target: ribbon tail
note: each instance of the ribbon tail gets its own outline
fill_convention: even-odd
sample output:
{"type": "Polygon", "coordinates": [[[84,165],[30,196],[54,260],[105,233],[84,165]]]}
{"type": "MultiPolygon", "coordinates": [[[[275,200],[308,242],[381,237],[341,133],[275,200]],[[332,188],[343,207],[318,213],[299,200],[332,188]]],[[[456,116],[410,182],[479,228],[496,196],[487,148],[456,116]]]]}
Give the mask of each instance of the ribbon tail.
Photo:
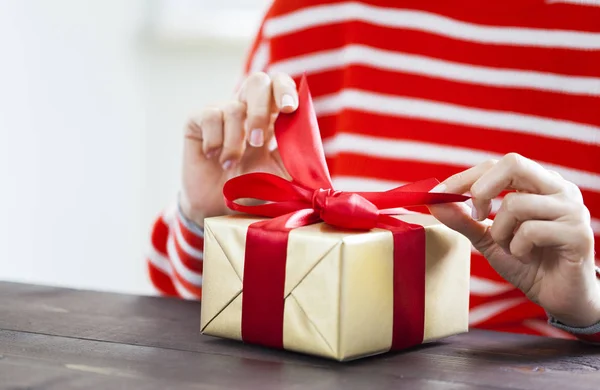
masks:
{"type": "Polygon", "coordinates": [[[311,206],[310,198],[311,192],[301,187],[278,176],[267,173],[258,172],[242,175],[229,180],[224,184],[223,193],[227,207],[231,210],[269,217],[277,217],[298,210],[304,209],[311,206]],[[261,202],[267,202],[262,204],[248,205],[237,203],[235,202],[241,199],[250,199],[261,202]]]}
{"type": "Polygon", "coordinates": [[[387,191],[388,193],[399,192],[428,192],[440,183],[437,179],[431,178],[411,183],[409,183],[398,187],[391,190],[387,191]]]}
{"type": "Polygon", "coordinates": [[[403,191],[387,191],[389,192],[377,193],[357,193],[374,204],[380,210],[404,207],[409,207],[429,205],[444,203],[464,202],[470,198],[464,195],[440,193],[403,191]]]}

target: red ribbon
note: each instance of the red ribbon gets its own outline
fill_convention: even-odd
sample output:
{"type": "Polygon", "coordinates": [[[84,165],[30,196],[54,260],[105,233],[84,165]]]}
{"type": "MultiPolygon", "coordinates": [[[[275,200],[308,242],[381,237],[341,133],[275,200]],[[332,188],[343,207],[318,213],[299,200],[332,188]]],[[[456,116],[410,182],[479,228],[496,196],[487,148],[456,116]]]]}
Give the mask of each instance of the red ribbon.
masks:
{"type": "Polygon", "coordinates": [[[303,77],[299,89],[299,107],[293,114],[280,114],[275,124],[275,134],[283,164],[292,178],[292,182],[268,173],[249,173],[229,180],[224,187],[224,195],[228,207],[233,210],[273,218],[252,224],[247,232],[243,282],[242,309],[242,339],[246,342],[277,348],[283,348],[284,287],[288,234],[292,229],[323,221],[333,226],[345,229],[369,230],[376,227],[391,230],[394,241],[394,301],[392,349],[397,350],[420,344],[423,340],[425,299],[425,232],[423,226],[406,223],[391,216],[393,208],[465,201],[467,196],[429,192],[439,181],[432,179],[406,185],[384,192],[342,192],[334,190],[326,162],[315,113],[305,77],[303,77]],[[261,200],[267,203],[252,206],[239,204],[235,201],[244,198],[261,200]]]}

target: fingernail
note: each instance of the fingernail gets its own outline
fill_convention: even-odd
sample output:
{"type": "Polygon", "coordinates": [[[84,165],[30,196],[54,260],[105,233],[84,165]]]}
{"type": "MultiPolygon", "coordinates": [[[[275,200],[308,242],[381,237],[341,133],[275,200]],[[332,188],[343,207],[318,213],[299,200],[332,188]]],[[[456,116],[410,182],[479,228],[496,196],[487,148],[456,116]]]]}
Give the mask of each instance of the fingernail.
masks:
{"type": "Polygon", "coordinates": [[[287,94],[284,94],[281,101],[281,107],[284,108],[294,108],[295,106],[295,100],[291,95],[287,94]]]}
{"type": "Polygon", "coordinates": [[[233,167],[234,165],[234,161],[230,160],[226,160],[222,165],[223,169],[226,170],[227,170],[233,167]]]}
{"type": "Polygon", "coordinates": [[[479,219],[478,216],[478,212],[476,208],[477,207],[472,207],[472,218],[477,221],[479,219]]]}
{"type": "Polygon", "coordinates": [[[273,136],[270,141],[268,147],[269,151],[271,152],[278,148],[278,145],[276,140],[274,136],[273,136]]]}
{"type": "Polygon", "coordinates": [[[206,156],[208,159],[212,159],[214,157],[219,153],[220,149],[212,149],[214,150],[210,150],[206,155],[206,156]]]}
{"type": "Polygon", "coordinates": [[[434,193],[443,193],[446,191],[447,187],[447,185],[443,183],[441,183],[436,186],[429,192],[434,193]]]}
{"type": "Polygon", "coordinates": [[[249,142],[251,146],[258,147],[262,147],[264,142],[264,134],[262,129],[253,129],[250,134],[250,138],[249,142]]]}

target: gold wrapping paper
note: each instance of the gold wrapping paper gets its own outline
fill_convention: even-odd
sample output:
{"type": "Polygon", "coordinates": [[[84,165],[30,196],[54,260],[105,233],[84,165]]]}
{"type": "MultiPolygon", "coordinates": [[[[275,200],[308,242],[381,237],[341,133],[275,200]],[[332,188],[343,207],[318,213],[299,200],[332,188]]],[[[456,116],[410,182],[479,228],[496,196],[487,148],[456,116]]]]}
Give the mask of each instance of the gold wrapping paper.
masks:
{"type": "MultiPolygon", "coordinates": [[[[342,361],[388,352],[392,341],[393,288],[393,239],[391,231],[376,229],[369,232],[354,232],[344,231],[319,223],[290,231],[287,254],[284,314],[284,349],[342,361]]],[[[426,286],[424,343],[468,331],[470,255],[472,246],[468,240],[427,215],[405,215],[398,219],[424,226],[426,233],[426,286]]],[[[201,330],[203,334],[232,339],[241,340],[242,285],[246,232],[249,225],[262,219],[244,216],[227,216],[205,219],[205,234],[203,296],[201,310],[201,330]]]]}

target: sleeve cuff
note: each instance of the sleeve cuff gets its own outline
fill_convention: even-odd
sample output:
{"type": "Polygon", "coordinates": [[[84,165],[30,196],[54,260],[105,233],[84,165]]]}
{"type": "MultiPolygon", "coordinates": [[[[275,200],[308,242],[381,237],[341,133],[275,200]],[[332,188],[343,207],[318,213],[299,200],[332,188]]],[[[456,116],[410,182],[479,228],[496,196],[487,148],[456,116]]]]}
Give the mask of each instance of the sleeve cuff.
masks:
{"type": "MultiPolygon", "coordinates": [[[[600,344],[600,322],[585,328],[573,327],[563,324],[551,316],[549,316],[548,323],[554,327],[560,329],[569,333],[575,336],[583,341],[600,344]]],[[[596,274],[600,279],[600,267],[596,267],[596,274]]]]}
{"type": "Polygon", "coordinates": [[[192,233],[200,237],[204,237],[204,229],[191,220],[186,217],[183,213],[179,202],[177,202],[177,208],[178,218],[184,227],[192,233]]]}
{"type": "Polygon", "coordinates": [[[554,318],[553,317],[549,317],[548,323],[553,326],[559,329],[563,330],[576,336],[581,336],[598,335],[598,339],[600,342],[600,322],[588,327],[582,328],[568,326],[561,323],[554,318]]]}

